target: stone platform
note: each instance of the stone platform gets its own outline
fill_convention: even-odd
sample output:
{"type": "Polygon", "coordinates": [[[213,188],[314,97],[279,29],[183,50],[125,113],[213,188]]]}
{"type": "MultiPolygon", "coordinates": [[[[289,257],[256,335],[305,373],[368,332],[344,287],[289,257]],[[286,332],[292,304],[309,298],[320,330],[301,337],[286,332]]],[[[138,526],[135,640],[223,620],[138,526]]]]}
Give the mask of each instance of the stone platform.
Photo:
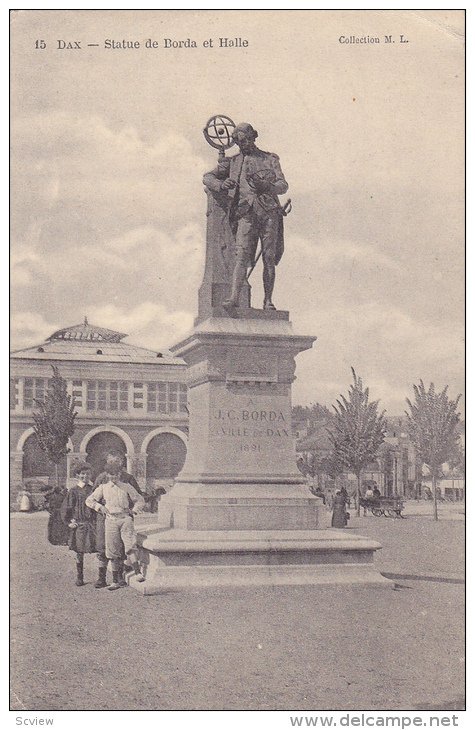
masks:
{"type": "Polygon", "coordinates": [[[311,348],[316,338],[295,333],[288,312],[237,307],[230,317],[220,306],[211,305],[200,314],[191,333],[171,348],[173,354],[184,359],[187,365],[189,438],[186,461],[171,490],[161,501],[156,525],[140,531],[141,559],[147,580],[139,584],[132,576],[130,584],[144,594],[159,593],[162,589],[206,586],[330,584],[393,586],[373,569],[373,555],[379,544],[361,537],[348,536],[344,531],[321,530],[322,500],[310,493],[305,479],[297,468],[292,423],[291,385],[295,378],[295,359],[298,354],[311,348]]]}
{"type": "Polygon", "coordinates": [[[373,540],[335,530],[303,530],[195,531],[175,529],[158,530],[152,526],[143,529],[140,535],[140,556],[146,579],[145,583],[137,583],[133,575],[128,583],[144,595],[157,594],[164,590],[197,587],[260,585],[358,585],[393,588],[393,582],[384,578],[374,569],[373,560],[374,552],[382,546],[373,540]]]}

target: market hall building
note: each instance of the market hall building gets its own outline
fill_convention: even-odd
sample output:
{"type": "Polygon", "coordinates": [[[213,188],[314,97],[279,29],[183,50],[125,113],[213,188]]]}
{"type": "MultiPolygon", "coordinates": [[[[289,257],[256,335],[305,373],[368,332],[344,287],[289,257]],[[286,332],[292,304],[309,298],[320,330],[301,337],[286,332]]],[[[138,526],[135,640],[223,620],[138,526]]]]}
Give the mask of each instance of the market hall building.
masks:
{"type": "Polygon", "coordinates": [[[182,468],[186,455],[188,428],[187,393],[185,382],[186,365],[181,359],[123,342],[128,335],[88,324],[87,317],[84,323],[56,331],[41,344],[11,353],[10,363],[10,421],[11,429],[10,448],[11,500],[15,499],[18,492],[29,483],[47,482],[53,473],[53,467],[39,446],[33,427],[33,412],[37,410],[36,401],[44,398],[52,372],[52,365],[57,366],[74,401],[77,414],[74,433],[69,444],[70,453],[59,467],[62,481],[70,480],[73,462],[86,459],[98,473],[102,468],[104,453],[114,448],[124,455],[127,470],[135,476],[143,490],[170,483],[182,468]]]}

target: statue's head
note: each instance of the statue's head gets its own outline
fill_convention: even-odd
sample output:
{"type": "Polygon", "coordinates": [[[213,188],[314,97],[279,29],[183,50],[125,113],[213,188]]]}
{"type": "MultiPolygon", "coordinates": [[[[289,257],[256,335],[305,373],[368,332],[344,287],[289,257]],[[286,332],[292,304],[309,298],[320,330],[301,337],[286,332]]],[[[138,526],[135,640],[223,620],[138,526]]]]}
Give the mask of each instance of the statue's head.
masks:
{"type": "Polygon", "coordinates": [[[254,147],[254,142],[258,135],[257,131],[248,123],[244,122],[236,125],[232,133],[232,137],[234,141],[239,147],[242,152],[246,152],[254,147]]]}

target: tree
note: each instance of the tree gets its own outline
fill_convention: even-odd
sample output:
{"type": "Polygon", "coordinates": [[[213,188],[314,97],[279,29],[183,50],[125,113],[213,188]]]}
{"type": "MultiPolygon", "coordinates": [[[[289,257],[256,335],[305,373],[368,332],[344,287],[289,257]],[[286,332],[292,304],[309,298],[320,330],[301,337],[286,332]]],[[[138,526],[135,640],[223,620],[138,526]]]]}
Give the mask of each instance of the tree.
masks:
{"type": "Polygon", "coordinates": [[[44,401],[34,400],[40,412],[33,412],[34,428],[40,448],[47,454],[50,461],[55,464],[56,484],[59,488],[59,472],[58,467],[59,463],[69,451],[67,446],[69,438],[74,434],[75,420],[77,414],[74,410],[74,403],[67,393],[66,381],[61,376],[57,367],[52,365],[53,375],[44,401]]]}
{"type": "Polygon", "coordinates": [[[455,451],[451,455],[448,461],[448,463],[452,476],[456,476],[460,477],[465,475],[465,453],[463,445],[459,441],[455,447],[455,451]]]}
{"type": "Polygon", "coordinates": [[[457,449],[459,437],[458,425],[460,420],[460,415],[457,411],[458,403],[461,396],[460,393],[455,400],[450,400],[447,395],[448,385],[441,392],[437,393],[432,381],[427,391],[422,380],[418,385],[413,385],[414,395],[414,403],[406,399],[410,411],[406,412],[409,435],[422,462],[426,464],[431,474],[434,511],[434,519],[438,521],[437,498],[437,481],[442,464],[450,459],[457,449]]]}
{"type": "Polygon", "coordinates": [[[358,517],[360,510],[361,476],[364,469],[377,456],[378,450],[385,438],[386,422],[384,417],[385,411],[379,414],[378,409],[379,401],[369,401],[369,389],[363,387],[362,379],[356,375],[355,370],[351,368],[353,380],[346,399],[342,394],[334,407],[334,415],[333,430],[328,429],[328,434],[333,446],[334,458],[336,463],[354,473],[357,477],[356,506],[358,517]]]}
{"type": "Polygon", "coordinates": [[[292,417],[294,421],[299,421],[308,420],[310,427],[314,426],[316,422],[321,422],[332,418],[332,412],[325,406],[318,403],[313,403],[312,405],[306,406],[297,405],[292,407],[292,417]]]}

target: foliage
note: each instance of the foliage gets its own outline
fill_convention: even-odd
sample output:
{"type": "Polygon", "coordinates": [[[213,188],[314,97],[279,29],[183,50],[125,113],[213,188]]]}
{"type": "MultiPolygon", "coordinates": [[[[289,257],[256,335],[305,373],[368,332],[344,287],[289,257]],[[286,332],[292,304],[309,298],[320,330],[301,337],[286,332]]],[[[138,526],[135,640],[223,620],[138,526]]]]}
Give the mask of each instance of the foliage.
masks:
{"type": "Polygon", "coordinates": [[[312,452],[306,452],[298,456],[297,465],[299,469],[304,476],[315,476],[316,456],[312,452]]]}
{"type": "Polygon", "coordinates": [[[419,386],[414,385],[414,403],[406,398],[410,411],[406,413],[408,420],[408,429],[410,437],[422,462],[436,473],[444,462],[449,462],[459,449],[459,433],[457,427],[460,420],[460,414],[456,412],[461,394],[454,400],[450,400],[447,395],[448,385],[439,393],[435,392],[435,387],[432,382],[427,391],[421,379],[419,386]]]}
{"type": "Polygon", "coordinates": [[[361,486],[361,474],[365,467],[377,456],[379,448],[384,441],[386,428],[385,412],[378,413],[379,401],[369,401],[369,389],[363,387],[362,379],[356,375],[355,371],[352,367],[353,382],[346,398],[342,394],[334,407],[334,414],[333,429],[328,429],[328,434],[333,446],[333,457],[336,464],[351,471],[357,476],[358,488],[356,493],[357,501],[357,509],[359,513],[359,494],[361,486]]]}
{"type": "Polygon", "coordinates": [[[68,441],[74,432],[76,414],[71,397],[67,393],[66,381],[61,376],[57,367],[52,365],[53,376],[49,384],[49,388],[44,401],[35,400],[39,411],[33,413],[34,429],[40,447],[47,455],[51,462],[57,465],[65,457],[69,450],[67,447],[68,441]]]}
{"type": "MultiPolygon", "coordinates": [[[[454,400],[450,400],[447,394],[448,386],[438,393],[433,383],[426,389],[422,379],[418,385],[413,385],[414,395],[414,402],[406,399],[409,409],[406,413],[408,420],[408,432],[420,459],[429,467],[431,473],[433,485],[433,493],[436,494],[436,484],[442,464],[451,460],[458,450],[460,434],[458,427],[460,416],[457,409],[461,394],[454,400]]],[[[434,516],[437,520],[437,500],[434,499],[434,516]]]]}
{"type": "Polygon", "coordinates": [[[454,450],[449,459],[448,463],[450,470],[452,476],[463,476],[465,473],[465,452],[461,442],[456,442],[454,450]]]}
{"type": "Polygon", "coordinates": [[[294,421],[308,420],[311,426],[313,426],[315,422],[327,420],[332,417],[332,413],[327,407],[318,403],[314,403],[309,406],[303,406],[297,405],[292,408],[292,417],[294,421]]]}

